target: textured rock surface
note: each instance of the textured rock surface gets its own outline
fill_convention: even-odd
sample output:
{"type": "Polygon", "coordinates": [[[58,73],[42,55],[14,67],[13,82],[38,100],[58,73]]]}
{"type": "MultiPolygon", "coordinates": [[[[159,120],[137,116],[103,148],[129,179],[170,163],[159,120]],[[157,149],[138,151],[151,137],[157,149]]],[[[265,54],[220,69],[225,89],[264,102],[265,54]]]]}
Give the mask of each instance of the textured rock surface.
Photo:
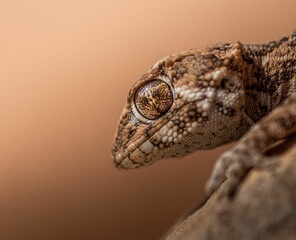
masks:
{"type": "Polygon", "coordinates": [[[220,188],[207,202],[203,207],[196,211],[175,227],[165,239],[167,240],[218,239],[253,239],[273,239],[288,240],[296,239],[296,136],[287,141],[276,146],[268,151],[268,156],[271,160],[277,157],[277,163],[268,167],[260,168],[251,170],[245,179],[239,187],[233,198],[226,197],[223,193],[227,180],[220,188]]]}

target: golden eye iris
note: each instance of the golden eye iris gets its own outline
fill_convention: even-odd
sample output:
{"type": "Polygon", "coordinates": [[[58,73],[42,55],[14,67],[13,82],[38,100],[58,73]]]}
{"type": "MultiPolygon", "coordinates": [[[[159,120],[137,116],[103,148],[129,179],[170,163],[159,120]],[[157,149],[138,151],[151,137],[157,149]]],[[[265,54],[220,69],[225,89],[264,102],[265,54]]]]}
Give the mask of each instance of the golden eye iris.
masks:
{"type": "Polygon", "coordinates": [[[169,85],[163,81],[158,79],[156,79],[146,83],[139,88],[136,93],[134,99],[135,104],[137,109],[140,113],[142,115],[147,119],[154,120],[160,117],[166,113],[171,107],[173,103],[173,97],[171,89],[169,85]]]}

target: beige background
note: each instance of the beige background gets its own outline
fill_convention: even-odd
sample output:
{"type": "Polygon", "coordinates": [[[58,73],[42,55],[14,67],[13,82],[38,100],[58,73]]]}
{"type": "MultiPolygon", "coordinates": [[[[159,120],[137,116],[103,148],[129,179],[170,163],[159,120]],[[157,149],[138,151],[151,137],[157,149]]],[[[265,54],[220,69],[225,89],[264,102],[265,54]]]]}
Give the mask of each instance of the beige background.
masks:
{"type": "Polygon", "coordinates": [[[227,146],[214,151],[199,152],[180,160],[168,160],[157,163],[150,167],[122,173],[115,169],[110,156],[113,134],[129,88],[156,60],[171,53],[216,42],[239,41],[247,43],[265,42],[289,34],[296,28],[295,0],[255,0],[226,0],[222,1],[206,0],[125,1],[73,0],[13,0],[0,2],[0,197],[0,238],[6,240],[91,239],[157,239],[184,213],[196,205],[203,198],[203,186],[215,159],[227,146]]]}

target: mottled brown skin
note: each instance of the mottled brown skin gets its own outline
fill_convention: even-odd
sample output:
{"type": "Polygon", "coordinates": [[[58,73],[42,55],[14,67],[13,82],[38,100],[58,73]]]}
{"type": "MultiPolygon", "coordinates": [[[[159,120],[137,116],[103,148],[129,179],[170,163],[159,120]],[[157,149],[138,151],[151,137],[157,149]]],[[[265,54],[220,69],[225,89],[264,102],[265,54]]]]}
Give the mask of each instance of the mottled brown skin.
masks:
{"type": "Polygon", "coordinates": [[[196,150],[212,148],[242,138],[234,148],[224,154],[218,159],[207,184],[206,189],[209,194],[216,190],[226,177],[229,179],[230,190],[234,188],[250,168],[263,164],[265,159],[262,155],[265,148],[274,143],[296,133],[296,32],[290,36],[267,44],[251,45],[244,45],[240,43],[215,45],[202,49],[193,49],[169,56],[156,63],[131,89],[120,120],[112,152],[116,166],[121,169],[137,168],[141,166],[148,165],[159,159],[171,157],[180,157],[196,150]]]}

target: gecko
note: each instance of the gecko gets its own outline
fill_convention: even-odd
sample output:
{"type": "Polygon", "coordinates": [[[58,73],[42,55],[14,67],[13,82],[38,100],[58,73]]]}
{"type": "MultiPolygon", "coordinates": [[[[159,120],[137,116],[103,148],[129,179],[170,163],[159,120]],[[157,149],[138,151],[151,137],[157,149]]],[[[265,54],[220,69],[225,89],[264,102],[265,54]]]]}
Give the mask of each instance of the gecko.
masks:
{"type": "Polygon", "coordinates": [[[113,161],[118,169],[133,169],[149,165],[160,159],[181,157],[198,150],[212,149],[218,146],[238,140],[237,144],[218,158],[214,166],[205,188],[206,193],[211,196],[227,178],[230,188],[236,188],[250,169],[267,164],[268,160],[264,155],[264,151],[267,147],[296,133],[296,31],[290,35],[277,40],[262,44],[242,44],[241,42],[214,44],[201,48],[191,49],[165,57],[157,62],[144,74],[136,82],[129,91],[126,104],[121,114],[112,150],[113,161]]]}

